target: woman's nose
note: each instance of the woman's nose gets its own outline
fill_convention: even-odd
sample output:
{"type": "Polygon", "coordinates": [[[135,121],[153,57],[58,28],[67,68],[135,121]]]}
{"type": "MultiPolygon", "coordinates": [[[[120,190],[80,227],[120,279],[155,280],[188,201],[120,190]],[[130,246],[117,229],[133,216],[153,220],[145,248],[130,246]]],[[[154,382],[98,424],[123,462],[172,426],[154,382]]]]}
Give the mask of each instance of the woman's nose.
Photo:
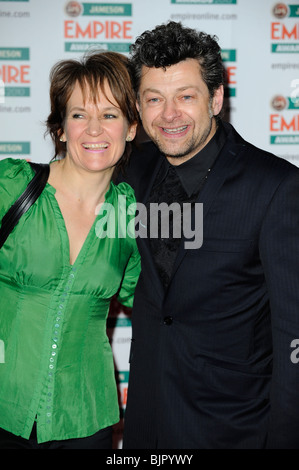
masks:
{"type": "Polygon", "coordinates": [[[87,133],[93,136],[96,136],[102,133],[102,126],[100,120],[97,118],[93,118],[89,120],[87,128],[87,133]]]}

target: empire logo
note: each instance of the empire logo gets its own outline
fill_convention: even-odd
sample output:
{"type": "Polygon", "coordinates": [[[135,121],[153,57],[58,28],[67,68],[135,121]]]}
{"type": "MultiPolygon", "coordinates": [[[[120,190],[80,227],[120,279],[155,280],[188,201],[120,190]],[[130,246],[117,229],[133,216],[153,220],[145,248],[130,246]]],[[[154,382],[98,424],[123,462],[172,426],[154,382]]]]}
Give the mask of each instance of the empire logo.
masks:
{"type": "Polygon", "coordinates": [[[125,408],[127,403],[128,383],[129,376],[129,372],[127,371],[117,371],[117,372],[116,376],[118,385],[118,389],[120,396],[120,403],[122,408],[125,408]]]}
{"type": "Polygon", "coordinates": [[[274,40],[290,40],[288,39],[298,40],[299,38],[299,22],[292,25],[288,27],[282,23],[278,22],[272,22],[271,25],[271,39],[274,40]]]}
{"type": "Polygon", "coordinates": [[[277,3],[273,8],[273,10],[272,11],[274,16],[279,19],[282,19],[288,16],[289,14],[289,9],[287,5],[283,3],[277,3]]]}
{"type": "Polygon", "coordinates": [[[277,95],[272,98],[271,102],[271,106],[276,112],[270,114],[270,132],[277,133],[270,136],[270,144],[299,144],[299,113],[294,113],[291,111],[299,110],[299,86],[299,80],[296,79],[291,82],[291,86],[293,89],[289,98],[282,95],[277,95]]]}
{"type": "Polygon", "coordinates": [[[271,51],[275,53],[299,53],[299,46],[298,42],[294,42],[290,43],[289,41],[299,41],[299,22],[294,23],[293,18],[299,18],[299,4],[293,5],[287,5],[283,3],[278,3],[273,7],[272,12],[274,17],[282,21],[275,21],[271,22],[271,41],[283,41],[279,43],[273,43],[271,46],[271,51]],[[283,21],[285,19],[286,23],[283,21]]]}
{"type": "Polygon", "coordinates": [[[71,41],[65,42],[65,52],[83,52],[94,47],[100,48],[104,50],[111,50],[123,53],[127,53],[133,36],[132,33],[133,22],[129,20],[119,18],[120,17],[132,17],[132,3],[82,3],[75,1],[68,1],[65,6],[65,13],[72,18],[79,17],[81,18],[65,20],[64,25],[64,38],[71,41]],[[86,17],[99,17],[100,21],[94,20],[86,21],[86,17]],[[118,17],[114,20],[108,17],[112,17],[118,17]]]}
{"type": "Polygon", "coordinates": [[[30,83],[30,65],[18,64],[18,62],[22,61],[29,61],[30,57],[30,53],[29,48],[15,48],[17,47],[11,48],[0,47],[0,61],[5,61],[4,65],[0,65],[0,79],[6,84],[26,84],[30,83]],[[13,61],[15,63],[7,63],[7,61],[11,62],[13,61]]]}
{"type": "Polygon", "coordinates": [[[271,100],[271,105],[274,110],[280,112],[279,114],[277,113],[270,114],[270,132],[299,132],[299,114],[294,114],[292,113],[288,115],[284,113],[281,113],[282,111],[299,109],[299,99],[287,98],[281,95],[277,95],[271,100]]]}
{"type": "Polygon", "coordinates": [[[81,3],[77,1],[70,1],[66,3],[64,10],[66,14],[71,17],[86,16],[132,16],[132,4],[128,3],[102,3],[104,2],[96,3],[81,3]]]}
{"type": "Polygon", "coordinates": [[[237,68],[236,64],[237,58],[237,53],[236,49],[222,49],[221,54],[222,59],[225,64],[226,77],[227,87],[225,91],[226,95],[230,97],[234,97],[236,96],[237,74],[237,68]],[[233,63],[230,66],[229,63],[233,63]]]}
{"type": "Polygon", "coordinates": [[[30,83],[30,79],[29,75],[30,71],[30,66],[28,65],[21,65],[17,66],[13,65],[4,65],[0,66],[0,79],[2,79],[4,83],[9,84],[28,84],[30,83]]]}
{"type": "Polygon", "coordinates": [[[287,4],[282,3],[278,3],[273,7],[272,11],[273,15],[274,16],[278,19],[284,19],[288,17],[299,17],[299,4],[285,5],[287,4]]]}
{"type": "MultiPolygon", "coordinates": [[[[277,114],[271,114],[270,117],[270,131],[273,132],[286,132],[284,131],[298,132],[299,130],[299,114],[294,115],[290,118],[286,118],[285,116],[277,114]]],[[[298,137],[299,139],[299,134],[298,137]]]]}
{"type": "Polygon", "coordinates": [[[2,83],[4,93],[1,99],[1,103],[5,102],[5,97],[26,97],[30,96],[30,87],[25,85],[31,84],[30,73],[31,69],[30,65],[22,63],[30,60],[30,52],[29,48],[5,47],[0,47],[0,82],[2,83]]]}
{"type": "Polygon", "coordinates": [[[276,95],[272,100],[271,104],[274,109],[278,111],[280,111],[286,108],[287,106],[287,101],[285,97],[281,95],[276,95]]]}
{"type": "Polygon", "coordinates": [[[271,105],[274,110],[278,111],[282,111],[287,109],[290,110],[299,110],[299,97],[294,94],[294,96],[288,97],[287,97],[280,95],[275,95],[271,101],[271,105]]]}
{"type": "MultiPolygon", "coordinates": [[[[299,144],[299,114],[292,114],[288,116],[286,114],[278,113],[271,113],[270,116],[270,132],[275,134],[270,135],[270,144],[284,144],[288,145],[299,144]]],[[[280,96],[278,100],[277,97],[274,104],[280,106],[283,102],[280,96]]]]}
{"type": "Polygon", "coordinates": [[[65,12],[68,16],[72,17],[76,17],[82,14],[83,10],[82,6],[79,2],[75,1],[69,1],[65,6],[65,12]]]}
{"type": "Polygon", "coordinates": [[[96,21],[91,21],[84,27],[79,23],[75,21],[71,20],[67,20],[64,24],[64,35],[65,39],[78,39],[82,38],[95,39],[118,39],[125,40],[132,39],[132,21],[106,21],[102,22],[96,21]]]}

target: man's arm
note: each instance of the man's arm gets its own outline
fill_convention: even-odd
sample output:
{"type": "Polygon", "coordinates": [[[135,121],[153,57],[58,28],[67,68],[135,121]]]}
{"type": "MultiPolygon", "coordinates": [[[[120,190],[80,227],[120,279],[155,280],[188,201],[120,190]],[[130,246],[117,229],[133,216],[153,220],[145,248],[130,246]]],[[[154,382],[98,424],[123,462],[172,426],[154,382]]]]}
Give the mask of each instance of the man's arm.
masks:
{"type": "Polygon", "coordinates": [[[299,382],[299,363],[294,363],[292,354],[293,350],[291,345],[293,340],[299,338],[299,170],[295,169],[282,181],[270,203],[262,228],[260,240],[260,253],[264,269],[270,302],[273,342],[273,372],[271,390],[271,408],[267,448],[282,449],[299,448],[299,402],[298,398],[299,382]]]}

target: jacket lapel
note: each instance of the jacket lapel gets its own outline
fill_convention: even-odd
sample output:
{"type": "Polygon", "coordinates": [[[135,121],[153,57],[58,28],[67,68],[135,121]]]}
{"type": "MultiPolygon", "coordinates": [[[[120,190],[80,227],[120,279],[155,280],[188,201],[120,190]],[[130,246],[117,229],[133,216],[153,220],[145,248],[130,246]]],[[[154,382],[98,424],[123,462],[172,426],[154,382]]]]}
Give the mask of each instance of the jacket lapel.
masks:
{"type": "MultiPolygon", "coordinates": [[[[227,141],[219,155],[199,196],[197,202],[203,203],[203,227],[204,221],[214,200],[217,196],[223,184],[230,173],[231,167],[235,164],[238,157],[245,145],[245,141],[241,138],[230,124],[223,123],[227,133],[227,141]]],[[[150,167],[146,166],[146,171],[139,171],[138,185],[135,185],[135,190],[138,201],[145,204],[148,198],[157,174],[163,161],[157,149],[153,154],[150,163],[150,167]]],[[[148,238],[137,238],[138,247],[141,255],[145,259],[147,268],[150,272],[148,272],[148,278],[151,278],[155,295],[159,294],[163,299],[165,292],[161,281],[155,266],[151,252],[148,238]]],[[[174,266],[172,277],[173,278],[185,256],[189,250],[184,248],[185,238],[183,238],[181,242],[178,254],[174,266]]],[[[171,280],[169,285],[171,288],[171,280]]]]}

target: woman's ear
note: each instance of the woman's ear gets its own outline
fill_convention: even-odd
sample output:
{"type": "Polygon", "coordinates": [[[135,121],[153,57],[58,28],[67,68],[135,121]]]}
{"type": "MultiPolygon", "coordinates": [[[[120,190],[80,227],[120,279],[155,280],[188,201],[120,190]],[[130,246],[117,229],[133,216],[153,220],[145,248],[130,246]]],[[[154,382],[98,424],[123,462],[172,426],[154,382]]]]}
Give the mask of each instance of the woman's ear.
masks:
{"type": "Polygon", "coordinates": [[[126,141],[129,142],[131,141],[135,138],[137,129],[137,123],[134,123],[136,124],[131,125],[126,138],[126,141]]]}
{"type": "Polygon", "coordinates": [[[63,129],[60,135],[59,134],[59,139],[60,141],[65,143],[67,139],[66,140],[65,132],[64,134],[63,129]]]}

